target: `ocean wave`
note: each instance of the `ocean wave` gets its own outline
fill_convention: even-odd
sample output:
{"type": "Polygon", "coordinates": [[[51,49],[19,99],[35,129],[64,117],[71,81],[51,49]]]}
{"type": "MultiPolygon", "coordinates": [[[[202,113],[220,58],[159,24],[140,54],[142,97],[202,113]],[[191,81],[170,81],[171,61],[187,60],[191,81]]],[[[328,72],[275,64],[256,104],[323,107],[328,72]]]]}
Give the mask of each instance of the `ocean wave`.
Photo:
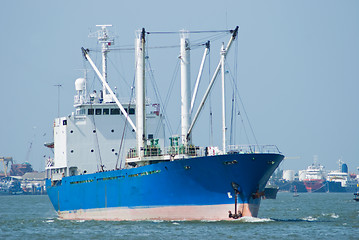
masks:
{"type": "Polygon", "coordinates": [[[207,223],[214,222],[220,222],[223,220],[200,220],[200,222],[205,222],[203,223],[209,222],[207,223]]]}
{"type": "Polygon", "coordinates": [[[339,215],[338,215],[334,213],[326,213],[328,214],[323,213],[322,216],[326,217],[330,217],[335,219],[339,218],[339,215]]]}
{"type": "Polygon", "coordinates": [[[151,220],[151,222],[156,223],[161,223],[165,221],[163,220],[151,220]]]}
{"type": "Polygon", "coordinates": [[[318,219],[314,217],[310,216],[303,218],[301,218],[301,220],[309,222],[317,221],[318,219]]]}
{"type": "Polygon", "coordinates": [[[270,222],[275,221],[269,218],[258,218],[254,217],[244,216],[237,220],[236,221],[248,223],[257,223],[270,222]]]}

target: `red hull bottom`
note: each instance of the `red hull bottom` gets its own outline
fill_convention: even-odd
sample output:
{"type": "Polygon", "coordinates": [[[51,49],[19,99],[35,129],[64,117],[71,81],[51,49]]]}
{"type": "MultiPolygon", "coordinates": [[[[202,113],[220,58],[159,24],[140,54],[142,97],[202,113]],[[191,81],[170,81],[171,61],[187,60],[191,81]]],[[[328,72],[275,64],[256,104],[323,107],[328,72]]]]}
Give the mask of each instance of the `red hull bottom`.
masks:
{"type": "MultiPolygon", "coordinates": [[[[72,220],[97,220],[120,221],[158,220],[178,220],[182,221],[201,220],[233,220],[233,218],[229,218],[228,212],[230,209],[233,213],[234,204],[224,204],[222,205],[189,206],[158,207],[154,208],[117,208],[95,209],[71,211],[62,211],[58,213],[60,218],[72,220]]],[[[242,212],[242,216],[257,217],[259,208],[259,204],[252,204],[239,204],[238,209],[242,212]]]]}
{"type": "Polygon", "coordinates": [[[304,182],[304,184],[308,192],[315,192],[323,188],[324,184],[324,180],[322,179],[305,179],[304,182]]]}

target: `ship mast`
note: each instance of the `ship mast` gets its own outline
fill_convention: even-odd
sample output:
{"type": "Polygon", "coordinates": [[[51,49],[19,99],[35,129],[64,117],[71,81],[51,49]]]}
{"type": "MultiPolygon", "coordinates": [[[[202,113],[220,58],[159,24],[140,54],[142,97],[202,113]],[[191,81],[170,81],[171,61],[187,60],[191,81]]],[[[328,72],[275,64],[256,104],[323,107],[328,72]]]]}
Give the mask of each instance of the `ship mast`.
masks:
{"type": "MultiPolygon", "coordinates": [[[[109,46],[114,43],[113,39],[110,39],[108,35],[107,27],[112,27],[112,25],[96,25],[97,27],[101,27],[101,31],[98,32],[98,40],[101,44],[102,42],[102,75],[105,81],[108,82],[107,79],[107,54],[109,51],[109,46]]],[[[104,102],[109,102],[111,101],[111,97],[104,84],[102,89],[104,102]]]]}
{"type": "Polygon", "coordinates": [[[224,47],[224,43],[222,44],[221,55],[221,68],[222,86],[222,138],[223,150],[223,154],[226,154],[226,115],[225,96],[225,59],[226,51],[224,47]]]}
{"type": "Polygon", "coordinates": [[[143,28],[141,32],[139,30],[136,40],[136,99],[136,122],[137,130],[136,135],[137,145],[138,157],[140,158],[144,156],[144,148],[146,140],[145,113],[145,29],[143,28]]]}
{"type": "MultiPolygon", "coordinates": [[[[222,66],[222,58],[221,60],[218,64],[213,76],[207,89],[203,97],[196,113],[197,114],[195,114],[187,133],[188,137],[191,133],[193,128],[197,121],[199,115],[202,110],[204,105],[217,77],[222,66]]],[[[223,56],[225,58],[231,46],[237,35],[239,27],[238,26],[232,31],[232,35],[226,47],[227,48],[221,49],[221,53],[223,56]]]]}
{"type": "Polygon", "coordinates": [[[190,45],[188,37],[188,31],[183,30],[181,31],[180,48],[181,70],[181,134],[182,144],[186,146],[191,144],[191,136],[188,132],[191,120],[191,99],[190,76],[190,45]]]}

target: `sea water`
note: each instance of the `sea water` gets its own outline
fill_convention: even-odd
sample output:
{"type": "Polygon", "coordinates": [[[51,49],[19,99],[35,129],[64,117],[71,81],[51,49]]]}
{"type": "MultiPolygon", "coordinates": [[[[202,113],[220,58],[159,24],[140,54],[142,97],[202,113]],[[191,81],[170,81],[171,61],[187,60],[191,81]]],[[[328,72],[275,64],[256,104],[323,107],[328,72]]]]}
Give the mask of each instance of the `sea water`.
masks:
{"type": "Polygon", "coordinates": [[[127,239],[239,239],[359,239],[359,202],[354,202],[352,193],[303,193],[296,197],[289,193],[279,192],[276,200],[262,200],[258,219],[247,217],[234,221],[137,221],[133,222],[89,221],[80,221],[62,220],[58,218],[47,196],[0,196],[0,239],[127,239]]]}

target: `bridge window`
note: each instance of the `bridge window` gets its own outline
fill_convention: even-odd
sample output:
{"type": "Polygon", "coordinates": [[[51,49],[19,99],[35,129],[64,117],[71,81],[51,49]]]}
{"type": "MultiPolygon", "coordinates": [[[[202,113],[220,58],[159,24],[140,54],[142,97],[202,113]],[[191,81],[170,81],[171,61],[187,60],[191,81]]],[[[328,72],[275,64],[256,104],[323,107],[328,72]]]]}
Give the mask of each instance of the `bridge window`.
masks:
{"type": "Polygon", "coordinates": [[[135,113],[135,108],[130,108],[129,110],[129,114],[132,115],[136,114],[135,113]]]}
{"type": "Polygon", "coordinates": [[[88,109],[88,115],[94,115],[94,109],[88,109]]]}
{"type": "Polygon", "coordinates": [[[102,109],[96,109],[96,115],[101,115],[102,113],[102,109]]]}
{"type": "Polygon", "coordinates": [[[105,108],[107,109],[103,109],[103,115],[109,115],[109,109],[105,108]]]}
{"type": "Polygon", "coordinates": [[[80,109],[76,109],[76,115],[85,115],[85,109],[81,108],[80,109]]]}
{"type": "Polygon", "coordinates": [[[120,109],[118,108],[113,108],[115,109],[111,109],[111,115],[119,115],[120,113],[120,109]]]}

